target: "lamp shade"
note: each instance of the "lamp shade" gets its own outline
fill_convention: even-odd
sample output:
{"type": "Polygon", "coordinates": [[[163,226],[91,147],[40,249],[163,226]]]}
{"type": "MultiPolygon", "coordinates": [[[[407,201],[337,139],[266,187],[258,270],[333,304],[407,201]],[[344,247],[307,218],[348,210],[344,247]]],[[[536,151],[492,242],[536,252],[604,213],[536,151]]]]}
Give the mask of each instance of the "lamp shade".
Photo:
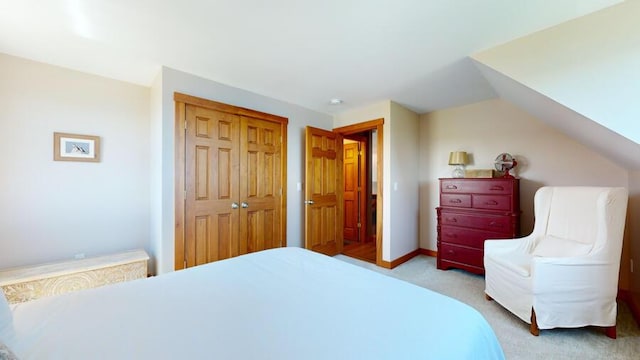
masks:
{"type": "Polygon", "coordinates": [[[448,165],[464,165],[468,164],[468,156],[466,152],[462,151],[457,151],[453,152],[450,152],[448,165]]]}

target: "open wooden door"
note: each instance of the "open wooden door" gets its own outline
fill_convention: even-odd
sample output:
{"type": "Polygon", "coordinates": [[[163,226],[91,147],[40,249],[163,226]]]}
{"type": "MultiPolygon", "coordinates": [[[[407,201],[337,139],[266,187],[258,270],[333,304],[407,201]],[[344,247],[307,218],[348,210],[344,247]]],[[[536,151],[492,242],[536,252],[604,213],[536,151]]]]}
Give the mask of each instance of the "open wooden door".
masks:
{"type": "Polygon", "coordinates": [[[305,248],[332,256],[342,252],[343,244],[343,195],[342,136],[333,132],[307,126],[306,130],[305,161],[305,248]]]}

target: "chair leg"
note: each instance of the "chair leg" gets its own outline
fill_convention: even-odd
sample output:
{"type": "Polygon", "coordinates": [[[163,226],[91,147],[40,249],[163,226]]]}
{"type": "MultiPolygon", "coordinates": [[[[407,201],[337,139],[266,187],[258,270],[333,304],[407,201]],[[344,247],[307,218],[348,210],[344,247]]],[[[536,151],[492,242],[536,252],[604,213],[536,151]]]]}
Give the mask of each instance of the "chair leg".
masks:
{"type": "Polygon", "coordinates": [[[492,297],[485,293],[485,299],[488,301],[492,301],[493,299],[492,297]]]}
{"type": "Polygon", "coordinates": [[[616,325],[608,327],[605,327],[605,335],[612,339],[616,339],[617,337],[616,325]]]}
{"type": "Polygon", "coordinates": [[[531,318],[530,333],[535,336],[539,336],[539,329],[537,325],[536,317],[534,309],[532,308],[531,314],[531,318]]]}
{"type": "MultiPolygon", "coordinates": [[[[535,316],[535,311],[532,307],[531,316],[530,333],[535,336],[539,336],[540,331],[537,325],[536,314],[535,316]]],[[[617,337],[616,325],[608,327],[604,327],[606,336],[612,339],[616,339],[617,337]]]]}

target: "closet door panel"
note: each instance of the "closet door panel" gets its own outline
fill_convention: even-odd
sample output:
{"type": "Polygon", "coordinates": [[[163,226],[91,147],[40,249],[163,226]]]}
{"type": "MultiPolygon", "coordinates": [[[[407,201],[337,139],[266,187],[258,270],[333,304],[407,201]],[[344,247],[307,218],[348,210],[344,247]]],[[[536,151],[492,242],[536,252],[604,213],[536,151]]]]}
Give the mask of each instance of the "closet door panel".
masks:
{"type": "Polygon", "coordinates": [[[186,105],[185,176],[186,181],[185,202],[185,259],[188,266],[198,265],[234,256],[239,253],[239,242],[237,228],[239,224],[239,211],[232,206],[239,196],[239,175],[238,171],[239,153],[239,120],[238,116],[190,105],[186,105]]]}
{"type": "Polygon", "coordinates": [[[282,198],[282,185],[280,164],[282,155],[281,124],[269,121],[247,117],[241,117],[241,151],[242,157],[240,164],[240,196],[242,207],[240,222],[240,242],[246,241],[247,252],[259,251],[269,248],[284,246],[282,232],[281,206],[282,198]]]}
{"type": "Polygon", "coordinates": [[[279,229],[280,225],[276,219],[278,218],[278,214],[272,210],[263,210],[261,211],[247,211],[247,252],[253,252],[283,246],[279,239],[280,233],[279,229]]]}

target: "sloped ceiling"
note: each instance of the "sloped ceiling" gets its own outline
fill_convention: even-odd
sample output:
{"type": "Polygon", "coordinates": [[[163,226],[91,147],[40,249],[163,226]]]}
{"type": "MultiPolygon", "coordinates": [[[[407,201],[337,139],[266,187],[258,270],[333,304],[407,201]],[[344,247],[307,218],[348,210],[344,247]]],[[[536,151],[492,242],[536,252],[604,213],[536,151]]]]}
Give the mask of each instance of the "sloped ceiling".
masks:
{"type": "Polygon", "coordinates": [[[640,88],[640,28],[637,21],[640,17],[640,1],[628,1],[601,11],[516,40],[473,55],[479,69],[501,97],[521,107],[543,121],[599,152],[629,170],[640,170],[640,107],[637,102],[640,88]]]}
{"type": "Polygon", "coordinates": [[[326,113],[337,113],[385,100],[392,100],[419,113],[473,102],[495,97],[494,90],[475,68],[468,55],[613,5],[621,0],[445,0],[273,0],[186,0],[182,1],[150,0],[0,0],[0,52],[148,86],[162,65],[222,83],[326,113]],[[334,97],[344,99],[343,105],[331,107],[327,102],[334,97]]]}
{"type": "MultiPolygon", "coordinates": [[[[640,170],[640,145],[598,123],[590,119],[525,85],[481,63],[477,63],[478,68],[489,81],[500,97],[516,105],[557,130],[564,133],[608,158],[613,162],[629,170],[640,170]]],[[[567,161],[589,161],[589,159],[567,159],[567,161]]],[[[556,155],[562,158],[562,153],[556,155]]]]}

